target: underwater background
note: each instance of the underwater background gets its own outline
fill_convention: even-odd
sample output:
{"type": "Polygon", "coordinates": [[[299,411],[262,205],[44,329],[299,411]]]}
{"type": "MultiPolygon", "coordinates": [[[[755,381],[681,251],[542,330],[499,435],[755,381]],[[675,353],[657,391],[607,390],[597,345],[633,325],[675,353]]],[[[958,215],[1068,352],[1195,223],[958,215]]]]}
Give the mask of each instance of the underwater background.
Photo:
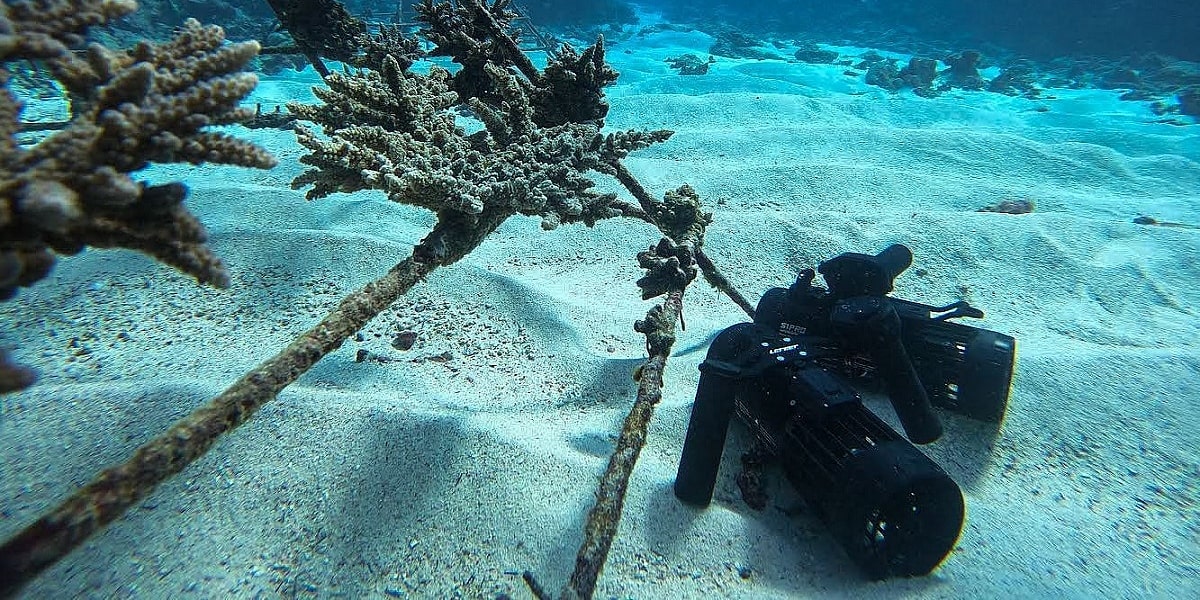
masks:
{"type": "MultiPolygon", "coordinates": [[[[620,76],[605,88],[604,132],[669,129],[670,139],[631,151],[622,162],[655,199],[688,183],[712,213],[703,249],[750,302],[843,251],[873,254],[894,243],[911,248],[914,264],[897,279],[894,296],[936,307],[965,299],[987,315],[965,323],[1012,335],[1019,349],[1006,416],[998,425],[939,410],[946,434],[922,450],[961,486],[967,510],[961,536],[944,562],[926,577],[865,579],[778,468],[765,474],[766,507],[750,508],[738,478],[753,435],[731,426],[712,506],[701,511],[671,494],[705,354],[718,333],[748,318],[729,297],[699,278],[689,287],[658,404],[625,496],[620,525],[594,593],[600,598],[1177,598],[1200,597],[1200,318],[1200,4],[1193,2],[716,1],[516,0],[524,48],[537,69],[551,61],[538,36],[582,50],[603,34],[607,61],[620,76]]],[[[599,483],[638,390],[647,341],[633,327],[658,300],[641,299],[637,253],[659,242],[660,231],[638,218],[546,226],[536,211],[508,218],[463,260],[433,272],[199,458],[14,594],[22,598],[530,598],[527,571],[554,590],[571,575],[599,483]]],[[[0,347],[38,380],[0,399],[0,541],[12,539],[47,511],[289,344],[355,291],[407,258],[437,222],[433,210],[352,186],[306,201],[310,147],[300,142],[287,103],[321,104],[324,82],[304,53],[262,53],[245,64],[258,83],[237,102],[259,118],[218,129],[268,151],[279,164],[154,164],[133,171],[134,180],[186,184],[186,205],[227,270],[227,286],[197,285],[197,277],[127,248],[62,252],[45,278],[16,285],[0,307],[0,347]]],[[[170,38],[190,17],[223,28],[230,43],[256,39],[266,49],[295,44],[267,1],[141,0],[137,11],[91,27],[86,38],[114,49],[170,38]]],[[[23,105],[14,139],[32,149],[48,134],[28,125],[67,122],[71,96],[38,61],[6,58],[7,88],[23,105]]],[[[395,23],[412,35],[416,3],[347,0],[344,9],[371,26],[395,23]]],[[[0,218],[0,252],[22,247],[30,237],[0,218]]],[[[469,132],[486,128],[478,109],[445,108],[469,132]]],[[[591,172],[596,192],[630,196],[616,176],[591,172]]],[[[415,74],[460,67],[436,55],[413,63],[415,74]]],[[[868,394],[866,405],[899,430],[887,400],[868,394]]],[[[1,186],[9,212],[22,206],[12,188],[1,186]]],[[[327,56],[322,62],[334,74],[355,70],[327,56]]]]}

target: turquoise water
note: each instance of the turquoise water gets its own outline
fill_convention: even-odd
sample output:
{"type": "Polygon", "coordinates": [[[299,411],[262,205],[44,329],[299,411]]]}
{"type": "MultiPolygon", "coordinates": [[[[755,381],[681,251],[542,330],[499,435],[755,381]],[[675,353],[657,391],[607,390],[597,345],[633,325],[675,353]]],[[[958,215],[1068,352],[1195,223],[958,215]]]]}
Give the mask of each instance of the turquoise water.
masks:
{"type": "MultiPolygon", "coordinates": [[[[689,507],[672,493],[704,361],[720,332],[748,318],[727,296],[698,279],[689,287],[663,386],[595,595],[606,598],[978,597],[1187,598],[1199,591],[1197,415],[1200,132],[1167,80],[1189,78],[1190,62],[1137,68],[1142,87],[1112,87],[1105,78],[1137,53],[1178,49],[1129,36],[1105,58],[1090,37],[1084,70],[1064,79],[1067,41],[998,31],[984,48],[979,75],[991,82],[1024,55],[1035,64],[1032,89],[1013,94],[950,85],[946,58],[988,38],[978,16],[955,14],[962,27],[903,27],[920,3],[870,3],[825,13],[805,32],[786,19],[754,21],[764,6],[714,5],[700,16],[660,4],[595,3],[564,17],[543,2],[525,5],[541,31],[583,49],[602,31],[618,79],[604,90],[610,107],[603,131],[670,128],[670,140],[632,153],[622,162],[655,199],[687,182],[713,214],[703,249],[749,301],[844,252],[873,254],[895,243],[911,248],[914,263],[896,279],[893,296],[933,306],[965,300],[987,315],[965,323],[1015,337],[1019,352],[1003,422],[983,422],[937,408],[944,435],[919,449],[961,489],[967,516],[946,557],[929,575],[869,581],[778,464],[763,472],[766,506],[757,510],[738,481],[755,435],[735,419],[708,508],[689,507]],[[914,57],[937,57],[938,78],[925,86],[872,84],[873,52],[903,68],[914,57]],[[666,60],[689,54],[708,64],[704,75],[681,75],[666,60]],[[1029,201],[1033,211],[1020,214],[980,210],[1007,201],[1029,201]],[[746,43],[717,47],[733,23],[746,43]],[[892,15],[896,28],[868,43],[892,15]],[[814,47],[836,58],[802,60],[814,47]]],[[[632,324],[662,299],[641,300],[637,256],[662,234],[638,218],[613,218],[543,231],[540,217],[512,216],[462,261],[433,272],[204,454],[22,588],[25,598],[291,597],[526,598],[526,570],[554,595],[572,572],[596,489],[636,395],[634,372],[647,358],[645,340],[632,324]]],[[[208,230],[208,245],[227,267],[230,285],[218,290],[133,250],[92,248],[58,259],[51,273],[0,305],[2,347],[39,377],[28,389],[0,397],[0,538],[8,538],[316,325],[344,298],[409,256],[437,221],[433,213],[369,189],[308,201],[292,181],[309,167],[293,130],[229,125],[219,130],[262,146],[279,160],[273,169],[158,163],[136,173],[137,180],[186,183],[186,206],[208,230]]],[[[321,77],[293,55],[289,64],[254,63],[259,82],[243,106],[316,103],[321,77]]],[[[46,71],[8,64],[25,123],[54,122],[68,117],[66,99],[47,92],[46,71]]],[[[215,3],[205,18],[249,37],[274,26],[267,3],[215,3]]],[[[113,43],[159,30],[191,7],[146,2],[102,41],[113,43]]],[[[904,433],[886,396],[866,389],[864,407],[904,433]]],[[[637,202],[612,176],[589,171],[594,191],[637,202]]],[[[447,109],[468,133],[484,129],[475,111],[447,109]]],[[[415,63],[413,73],[458,66],[438,56],[415,63]]],[[[390,11],[350,2],[350,12],[374,21],[390,11]]],[[[10,225],[0,248],[7,252],[22,234],[10,225]]],[[[545,68],[547,52],[530,49],[534,66],[545,68]]]]}

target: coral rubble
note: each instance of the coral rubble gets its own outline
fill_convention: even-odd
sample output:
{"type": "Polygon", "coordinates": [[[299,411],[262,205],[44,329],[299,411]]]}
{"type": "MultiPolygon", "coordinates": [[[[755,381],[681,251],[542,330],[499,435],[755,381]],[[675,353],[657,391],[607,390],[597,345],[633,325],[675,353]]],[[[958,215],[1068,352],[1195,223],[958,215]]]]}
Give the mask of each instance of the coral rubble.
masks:
{"type": "Polygon", "coordinates": [[[668,57],[665,61],[671,69],[677,70],[679,74],[685,76],[704,75],[708,73],[710,65],[717,61],[711,54],[707,60],[702,59],[694,54],[689,53],[675,57],[668,57]]]}

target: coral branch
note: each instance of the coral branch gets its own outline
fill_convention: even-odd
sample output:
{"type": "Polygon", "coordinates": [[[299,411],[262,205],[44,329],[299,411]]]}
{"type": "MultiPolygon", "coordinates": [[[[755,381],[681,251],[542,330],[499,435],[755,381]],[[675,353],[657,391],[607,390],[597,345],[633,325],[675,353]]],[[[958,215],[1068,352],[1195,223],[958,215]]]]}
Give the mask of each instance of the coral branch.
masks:
{"type": "Polygon", "coordinates": [[[419,19],[426,25],[420,33],[435,45],[429,55],[450,57],[463,68],[453,77],[452,88],[464,98],[475,97],[485,99],[489,97],[491,80],[485,70],[485,65],[514,66],[531,82],[537,81],[541,76],[528,57],[520,50],[518,37],[511,24],[517,13],[508,10],[511,0],[496,0],[490,5],[484,0],[460,0],[457,4],[425,0],[416,7],[419,19]]]}
{"type": "MultiPolygon", "coordinates": [[[[131,12],[137,6],[130,0],[42,0],[6,3],[0,7],[0,135],[0,300],[47,276],[57,254],[76,254],[86,246],[127,248],[142,251],[195,277],[199,282],[224,287],[230,281],[222,263],[205,245],[207,234],[197,219],[182,206],[187,189],[180,183],[153,185],[135,181],[130,174],[158,162],[216,163],[265,168],[276,164],[271,154],[249,142],[206,130],[208,126],[235,123],[252,117],[254,113],[237,105],[258,84],[255,75],[240,71],[259,50],[257,42],[226,44],[222,30],[189,20],[171,41],[158,45],[142,42],[129,52],[114,52],[93,43],[81,57],[67,50],[82,43],[87,28],[131,12]],[[66,126],[29,148],[17,144],[21,103],[9,90],[6,63],[20,59],[42,59],[70,96],[73,118],[66,126]]],[[[10,379],[13,387],[29,378],[10,379]]]]}
{"type": "Polygon", "coordinates": [[[455,212],[469,216],[492,210],[540,217],[547,230],[564,223],[581,222],[590,225],[603,218],[624,214],[614,195],[594,192],[587,171],[608,172],[611,162],[671,136],[668,131],[600,133],[598,124],[571,123],[545,128],[535,122],[528,92],[508,70],[489,64],[484,67],[499,103],[488,103],[475,96],[464,100],[450,89],[450,73],[435,67],[426,75],[405,72],[390,56],[378,72],[330,76],[328,88],[317,92],[324,106],[288,105],[299,117],[322,125],[325,140],[304,127],[297,127],[299,142],[311,151],[300,162],[315,167],[293,181],[293,187],[313,186],[306,195],[316,199],[334,193],[378,188],[394,201],[428,208],[436,213],[455,212]],[[468,136],[457,123],[453,105],[466,101],[485,128],[468,136]]]}
{"type": "Polygon", "coordinates": [[[543,126],[552,126],[568,122],[602,122],[610,109],[604,97],[603,88],[615,82],[619,75],[605,60],[604,37],[600,36],[594,45],[578,54],[570,44],[564,44],[548,65],[543,76],[536,81],[533,102],[537,109],[536,121],[543,126]]]}
{"type": "MultiPolygon", "coordinates": [[[[335,0],[267,0],[282,24],[288,31],[297,45],[307,54],[325,57],[344,62],[353,62],[358,54],[361,46],[368,37],[366,24],[351,15],[343,5],[335,0]]],[[[323,69],[314,62],[314,68],[323,69]]]]}
{"type": "Polygon", "coordinates": [[[137,5],[134,0],[46,0],[35,1],[25,0],[14,2],[5,2],[0,17],[0,61],[52,58],[62,56],[68,49],[82,44],[88,28],[105,24],[114,19],[136,11],[137,5]]]}
{"type": "MultiPolygon", "coordinates": [[[[634,325],[645,336],[649,359],[639,370],[639,390],[591,509],[574,571],[562,594],[565,598],[591,598],[616,533],[630,476],[646,439],[648,424],[662,395],[662,374],[675,339],[675,322],[682,317],[682,293],[708,259],[699,251],[710,215],[701,211],[698,196],[686,185],[655,202],[620,162],[631,152],[668,139],[670,131],[600,133],[607,107],[599,89],[617,75],[603,61],[603,40],[580,56],[569,52],[551,92],[538,92],[542,77],[521,67],[528,80],[520,79],[513,67],[515,39],[503,33],[506,1],[463,0],[467,14],[428,0],[421,6],[428,22],[453,30],[472,9],[482,36],[469,41],[441,31],[445,44],[472,44],[488,58],[473,67],[485,80],[475,95],[463,93],[447,72],[434,68],[427,76],[408,73],[409,60],[381,53],[377,71],[328,77],[329,87],[316,90],[323,106],[290,105],[293,113],[322,127],[322,135],[298,126],[298,140],[311,151],[301,161],[313,167],[292,182],[295,187],[313,186],[307,197],[318,198],[340,191],[379,189],[396,201],[430,208],[438,223],[407,260],[341,302],[325,319],[233,384],[226,391],[135,452],[130,461],[110,469],[0,547],[0,596],[10,595],[203,454],[222,435],[234,429],[433,270],[465,257],[511,215],[540,216],[545,228],[625,214],[655,223],[668,236],[638,258],[649,273],[641,282],[644,297],[666,294],[666,300],[634,325]],[[588,170],[617,176],[642,205],[634,206],[593,190],[588,170]],[[484,127],[468,136],[457,124],[455,109],[466,105],[484,127]],[[534,98],[540,93],[569,107],[552,119],[542,110],[542,122],[534,98]],[[579,86],[559,85],[573,77],[582,80],[579,86]]],[[[206,125],[236,121],[245,114],[235,104],[253,82],[235,72],[257,46],[222,45],[219,31],[190,22],[172,44],[118,54],[93,46],[84,59],[55,54],[58,72],[80,104],[79,119],[29,153],[17,148],[13,124],[0,143],[0,293],[44,276],[57,252],[77,251],[87,244],[137,247],[202,278],[224,272],[203,245],[203,230],[181,206],[185,191],[180,184],[150,186],[129,180],[127,168],[151,161],[212,161],[263,167],[273,161],[251,144],[202,131],[206,125]],[[36,235],[16,235],[18,225],[37,224],[36,235]],[[84,161],[78,165],[54,163],[63,156],[84,161]],[[77,153],[86,144],[95,145],[97,154],[77,153]]],[[[30,37],[20,35],[16,9],[6,8],[0,24],[0,59],[32,52],[30,37]]],[[[0,386],[11,386],[29,376],[0,353],[0,386]]],[[[19,106],[6,89],[0,99],[0,124],[15,123],[19,106]]],[[[42,50],[71,37],[64,33],[38,41],[42,50]]],[[[122,7],[124,3],[80,0],[72,5],[122,7]]],[[[527,572],[526,579],[539,597],[546,596],[527,572]]]]}
{"type": "Polygon", "coordinates": [[[189,20],[174,39],[161,45],[142,43],[130,52],[113,52],[93,44],[83,59],[66,52],[48,59],[53,71],[72,97],[75,116],[68,126],[27,150],[15,144],[19,105],[6,88],[0,98],[4,145],[0,150],[0,256],[24,265],[20,272],[0,281],[0,294],[11,295],[17,286],[27,285],[45,275],[47,250],[72,255],[87,245],[139,249],[197,278],[200,282],[223,286],[229,283],[224,267],[205,245],[206,235],[200,224],[182,205],[187,190],[180,184],[150,185],[136,182],[128,175],[154,162],[220,163],[263,168],[274,166],[275,158],[250,142],[205,130],[208,125],[228,124],[249,118],[253,114],[237,105],[257,84],[256,76],[239,71],[259,50],[256,42],[225,44],[222,30],[189,20]]]}
{"type": "MultiPolygon", "coordinates": [[[[754,307],[732,284],[705,253],[702,247],[697,247],[694,252],[695,260],[708,282],[716,288],[726,293],[749,317],[753,318],[754,312],[754,307]]],[[[654,214],[658,211],[655,200],[620,161],[611,163],[609,172],[615,176],[618,180],[639,202],[643,210],[648,215],[654,214]]],[[[669,231],[660,227],[664,235],[670,235],[669,231]]],[[[655,222],[647,216],[647,221],[655,222]]]]}

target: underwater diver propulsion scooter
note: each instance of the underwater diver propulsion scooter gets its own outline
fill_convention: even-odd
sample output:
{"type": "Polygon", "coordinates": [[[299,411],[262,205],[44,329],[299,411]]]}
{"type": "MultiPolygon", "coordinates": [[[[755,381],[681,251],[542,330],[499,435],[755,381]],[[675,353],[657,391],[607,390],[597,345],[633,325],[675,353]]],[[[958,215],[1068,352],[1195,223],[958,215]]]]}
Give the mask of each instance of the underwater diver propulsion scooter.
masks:
{"type": "Polygon", "coordinates": [[[872,579],[927,574],[948,555],[959,535],[965,518],[962,492],[950,476],[913,445],[934,442],[943,432],[933,405],[981,420],[1000,423],[1006,408],[1015,357],[1015,340],[1010,336],[950,321],[959,317],[983,317],[983,313],[963,301],[939,308],[890,297],[894,279],[912,263],[912,253],[903,245],[892,245],[876,256],[847,252],[818,266],[828,290],[813,285],[815,272],[805,268],[791,287],[770,289],[760,300],[752,323],[732,325],[717,336],[700,368],[701,375],[674,488],[677,496],[687,503],[706,507],[711,501],[729,422],[734,413],[753,432],[760,447],[776,458],[788,478],[852,560],[872,579]],[[854,386],[880,382],[904,430],[907,440],[864,406],[854,386]]]}

